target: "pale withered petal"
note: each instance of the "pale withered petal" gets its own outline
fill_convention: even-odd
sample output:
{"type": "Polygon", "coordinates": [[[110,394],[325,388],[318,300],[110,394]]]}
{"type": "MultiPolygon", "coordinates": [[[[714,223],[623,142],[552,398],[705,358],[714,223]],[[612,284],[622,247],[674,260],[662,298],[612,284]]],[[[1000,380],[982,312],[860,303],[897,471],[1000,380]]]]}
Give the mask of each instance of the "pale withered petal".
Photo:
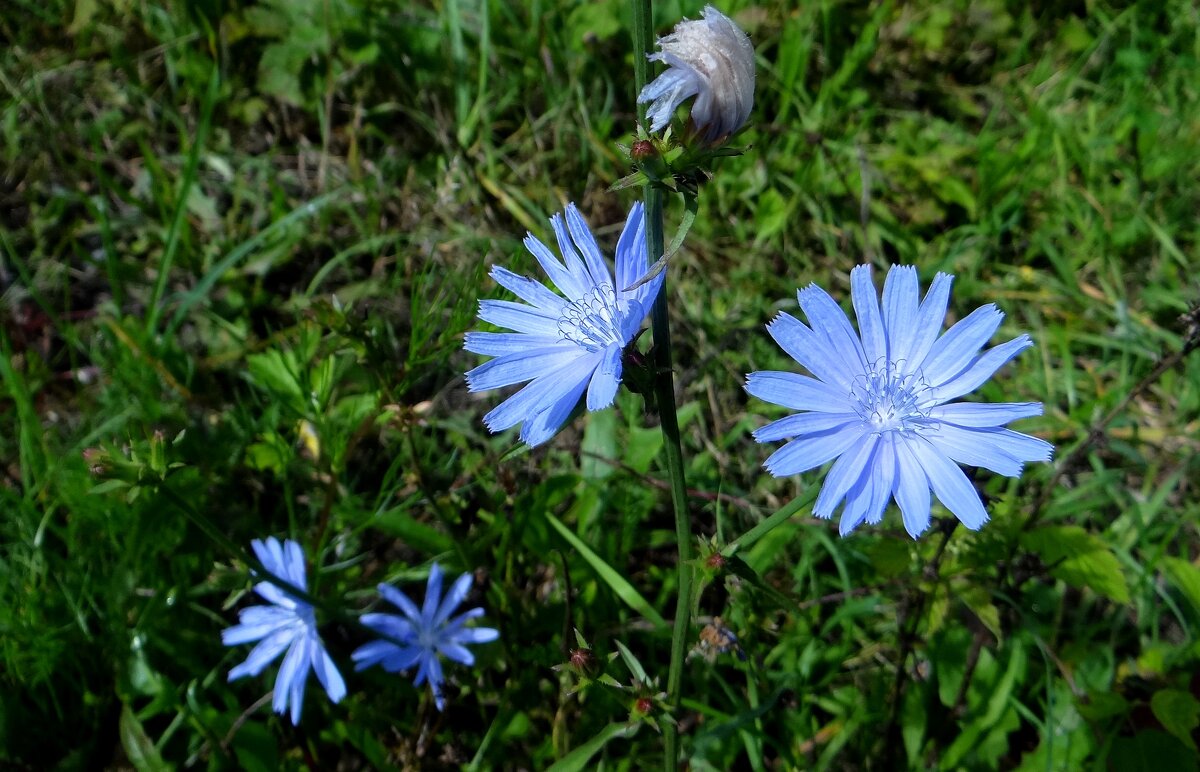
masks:
{"type": "Polygon", "coordinates": [[[754,50],[748,36],[730,19],[712,6],[707,6],[702,13],[702,20],[682,20],[671,34],[659,39],[660,52],[647,56],[652,61],[663,61],[669,68],[640,92],[638,103],[651,102],[647,115],[651,123],[650,130],[656,132],[667,126],[680,103],[695,96],[690,117],[697,135],[707,142],[721,141],[739,130],[745,123],[752,109],[755,83],[754,50]]]}

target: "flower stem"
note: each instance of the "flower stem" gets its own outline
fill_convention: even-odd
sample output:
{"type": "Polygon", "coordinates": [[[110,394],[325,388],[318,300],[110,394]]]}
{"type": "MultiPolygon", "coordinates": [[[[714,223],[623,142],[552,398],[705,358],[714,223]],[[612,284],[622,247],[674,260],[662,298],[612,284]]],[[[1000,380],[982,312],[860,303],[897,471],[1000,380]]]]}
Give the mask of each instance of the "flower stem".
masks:
{"type": "MultiPolygon", "coordinates": [[[[693,575],[691,560],[692,533],[688,510],[680,435],[674,393],[671,341],[669,323],[667,281],[665,277],[652,311],[653,357],[655,369],[654,390],[663,434],[668,474],[670,478],[678,554],[678,597],[672,636],[667,687],[667,702],[673,712],[677,712],[680,700],[684,655],[689,637],[693,575]]],[[[639,94],[647,82],[647,61],[644,55],[651,51],[653,30],[650,0],[632,0],[635,77],[635,89],[639,94]]],[[[655,262],[664,255],[663,198],[661,190],[648,183],[644,190],[647,247],[649,262],[655,262]]],[[[663,724],[664,741],[664,768],[670,772],[678,768],[679,738],[675,724],[666,720],[663,724]]],[[[645,120],[645,107],[639,109],[639,119],[645,120]]]]}

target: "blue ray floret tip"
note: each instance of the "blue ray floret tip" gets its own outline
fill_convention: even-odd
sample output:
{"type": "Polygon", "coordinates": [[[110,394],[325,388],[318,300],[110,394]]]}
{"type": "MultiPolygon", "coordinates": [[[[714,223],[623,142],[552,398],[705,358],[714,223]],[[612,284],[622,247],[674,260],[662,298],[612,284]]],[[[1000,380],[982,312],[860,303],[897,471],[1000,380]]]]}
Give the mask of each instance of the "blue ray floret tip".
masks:
{"type": "Polygon", "coordinates": [[[880,305],[868,264],[851,271],[851,294],[858,332],[836,302],[815,283],[799,291],[798,299],[808,324],[782,312],[767,327],[773,339],[812,375],[766,371],[749,374],[745,389],[759,399],[799,411],[756,430],[757,442],[789,441],[767,459],[764,466],[775,477],[797,474],[833,461],[812,511],[827,519],[842,505],[839,529],[844,536],[864,522],[879,523],[890,500],[898,503],[906,530],[915,538],[929,527],[931,493],[969,529],[979,529],[989,518],[978,493],[958,464],[980,467],[1005,476],[1020,476],[1025,462],[1050,461],[1054,447],[1043,440],[1004,428],[1010,421],[1042,414],[1041,403],[982,403],[954,402],[984,384],[997,370],[1033,343],[1026,334],[981,352],[1005,316],[992,303],[977,309],[941,334],[953,276],[939,272],[921,301],[916,269],[897,265],[888,272],[880,305]]]}

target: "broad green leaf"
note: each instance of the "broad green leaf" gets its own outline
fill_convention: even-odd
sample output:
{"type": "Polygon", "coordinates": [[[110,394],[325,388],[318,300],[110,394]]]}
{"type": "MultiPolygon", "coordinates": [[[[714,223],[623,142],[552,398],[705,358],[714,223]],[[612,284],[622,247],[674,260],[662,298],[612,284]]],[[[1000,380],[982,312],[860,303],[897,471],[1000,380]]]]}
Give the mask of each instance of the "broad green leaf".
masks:
{"type": "Polygon", "coordinates": [[[1196,610],[1200,613],[1200,567],[1185,560],[1173,557],[1165,557],[1162,561],[1162,565],[1170,579],[1187,598],[1196,610]]]}
{"type": "Polygon", "coordinates": [[[1198,749],[1191,735],[1200,724],[1200,702],[1191,694],[1181,690],[1166,689],[1155,692],[1150,701],[1152,711],[1164,728],[1194,751],[1198,749]]]}
{"type": "Polygon", "coordinates": [[[1130,599],[1128,588],[1119,560],[1104,541],[1078,526],[1067,525],[1042,527],[1022,535],[1021,543],[1024,548],[1038,555],[1044,563],[1051,567],[1051,575],[1075,587],[1088,588],[1118,603],[1128,603],[1130,599]]]}
{"type": "Polygon", "coordinates": [[[595,768],[588,764],[594,755],[610,741],[617,738],[626,738],[634,736],[640,727],[639,723],[628,724],[615,722],[609,724],[596,735],[570,752],[549,768],[547,772],[580,772],[581,770],[595,768]]]}
{"type": "Polygon", "coordinates": [[[172,768],[164,760],[131,708],[126,704],[122,708],[119,720],[119,733],[120,741],[130,763],[139,772],[163,772],[172,768]]]}

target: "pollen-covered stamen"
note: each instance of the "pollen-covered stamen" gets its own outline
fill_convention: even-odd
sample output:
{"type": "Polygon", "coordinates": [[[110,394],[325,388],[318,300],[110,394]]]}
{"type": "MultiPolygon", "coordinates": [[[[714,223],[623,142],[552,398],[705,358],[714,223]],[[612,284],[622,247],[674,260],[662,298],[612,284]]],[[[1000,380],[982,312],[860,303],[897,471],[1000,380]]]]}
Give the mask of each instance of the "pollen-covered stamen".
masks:
{"type": "Polygon", "coordinates": [[[558,328],[561,338],[572,342],[591,352],[602,350],[613,344],[623,345],[620,316],[615,291],[611,285],[605,283],[596,287],[581,298],[566,305],[558,321],[558,328]]]}
{"type": "Polygon", "coordinates": [[[895,363],[889,361],[878,366],[857,379],[851,389],[850,397],[857,403],[855,409],[866,427],[875,433],[919,431],[930,423],[928,412],[921,407],[926,400],[930,387],[920,372],[907,374],[899,372],[895,363]]]}

